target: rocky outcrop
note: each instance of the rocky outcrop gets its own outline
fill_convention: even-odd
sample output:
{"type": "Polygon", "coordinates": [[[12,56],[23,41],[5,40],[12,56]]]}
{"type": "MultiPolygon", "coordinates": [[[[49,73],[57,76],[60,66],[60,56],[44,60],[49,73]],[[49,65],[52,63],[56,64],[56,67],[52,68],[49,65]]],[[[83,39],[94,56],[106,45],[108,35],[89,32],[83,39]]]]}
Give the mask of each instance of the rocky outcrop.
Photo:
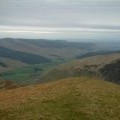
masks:
{"type": "Polygon", "coordinates": [[[118,60],[114,62],[106,65],[102,68],[100,70],[101,73],[103,78],[108,81],[114,82],[120,84],[120,60],[118,60]]]}

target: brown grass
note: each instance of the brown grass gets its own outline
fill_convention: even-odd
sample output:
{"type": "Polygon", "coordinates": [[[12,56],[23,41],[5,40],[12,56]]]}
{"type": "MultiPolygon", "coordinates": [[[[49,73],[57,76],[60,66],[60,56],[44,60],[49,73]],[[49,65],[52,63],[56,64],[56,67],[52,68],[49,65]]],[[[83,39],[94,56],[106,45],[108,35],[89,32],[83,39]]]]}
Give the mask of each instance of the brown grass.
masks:
{"type": "Polygon", "coordinates": [[[0,111],[3,113],[0,113],[0,117],[5,119],[2,120],[9,120],[10,117],[13,120],[34,120],[34,119],[38,120],[39,116],[42,120],[96,120],[119,120],[120,116],[119,111],[120,113],[120,103],[119,105],[120,97],[120,86],[114,84],[99,80],[87,78],[68,78],[70,79],[59,80],[61,81],[47,83],[45,84],[30,86],[22,88],[18,88],[13,90],[4,91],[0,92],[0,111]]]}

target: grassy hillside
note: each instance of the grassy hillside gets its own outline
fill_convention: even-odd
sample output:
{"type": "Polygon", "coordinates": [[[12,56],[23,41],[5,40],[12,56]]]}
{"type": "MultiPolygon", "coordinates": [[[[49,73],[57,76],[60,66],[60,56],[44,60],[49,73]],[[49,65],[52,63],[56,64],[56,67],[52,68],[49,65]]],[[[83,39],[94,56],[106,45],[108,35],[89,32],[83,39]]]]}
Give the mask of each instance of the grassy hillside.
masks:
{"type": "Polygon", "coordinates": [[[14,89],[19,87],[23,87],[21,85],[14,83],[10,81],[0,79],[0,92],[6,90],[14,89]]]}
{"type": "Polygon", "coordinates": [[[26,64],[37,64],[42,63],[44,64],[52,61],[54,62],[58,61],[59,62],[65,62],[66,60],[70,60],[75,58],[78,55],[87,51],[89,51],[96,48],[96,44],[90,43],[83,43],[71,42],[56,40],[57,41],[50,40],[46,40],[24,39],[14,39],[6,38],[4,39],[0,39],[0,63],[1,61],[0,68],[0,72],[2,72],[12,70],[17,68],[26,64]],[[8,61],[14,61],[14,64],[10,64],[12,63],[8,61]],[[5,67],[6,66],[8,67],[5,67]]]}
{"type": "Polygon", "coordinates": [[[89,52],[85,54],[77,56],[76,58],[78,59],[90,57],[92,56],[103,55],[116,54],[120,54],[120,51],[106,51],[102,50],[104,51],[93,52],[89,52]]]}
{"type": "MultiPolygon", "coordinates": [[[[56,67],[55,67],[49,71],[45,73],[42,79],[40,79],[40,83],[43,79],[43,81],[47,81],[59,79],[71,77],[87,76],[92,77],[102,77],[102,74],[100,70],[106,66],[107,64],[111,64],[116,61],[120,59],[120,54],[118,53],[115,54],[101,55],[99,55],[90,57],[82,59],[74,60],[71,62],[67,62],[69,63],[62,64],[56,67]]],[[[113,67],[116,69],[119,69],[115,67],[113,67]]],[[[104,77],[103,79],[105,78],[105,74],[103,77],[104,77]]],[[[111,81],[115,81],[114,79],[111,81]]],[[[118,77],[117,75],[116,77],[118,77]]],[[[115,75],[114,76],[115,78],[115,75]]]]}
{"type": "Polygon", "coordinates": [[[14,60],[9,58],[0,57],[0,60],[2,64],[4,64],[4,66],[2,65],[0,65],[0,73],[1,73],[13,70],[15,69],[24,67],[28,65],[28,64],[22,62],[18,60],[14,60]]]}
{"type": "Polygon", "coordinates": [[[0,119],[3,120],[119,120],[120,116],[119,111],[120,113],[120,103],[119,105],[120,97],[120,86],[103,81],[94,79],[86,78],[69,78],[67,79],[62,80],[55,82],[53,82],[45,84],[38,85],[15,89],[15,90],[4,91],[0,92],[0,119]]]}
{"type": "MultiPolygon", "coordinates": [[[[120,59],[120,54],[117,53],[115,54],[102,55],[94,56],[82,59],[74,60],[70,62],[67,62],[63,64],[60,63],[62,62],[55,61],[51,63],[44,64],[40,64],[28,65],[25,67],[18,68],[10,71],[8,72],[1,73],[1,75],[3,79],[23,85],[33,84],[45,82],[71,77],[79,77],[84,76],[101,78],[102,79],[106,78],[111,81],[118,81],[120,81],[115,79],[119,77],[118,75],[116,76],[115,71],[113,72],[115,75],[112,75],[113,77],[112,78],[113,80],[110,79],[110,74],[106,74],[109,73],[111,73],[106,71],[104,75],[101,71],[107,64],[111,64],[116,61],[120,59]],[[59,64],[61,65],[58,65],[59,64]]],[[[115,69],[117,68],[115,67],[114,67],[115,69]]],[[[118,73],[119,75],[119,70],[118,73]]],[[[109,70],[111,71],[111,69],[109,70]]]]}
{"type": "Polygon", "coordinates": [[[15,69],[10,71],[4,72],[0,74],[3,79],[13,82],[23,85],[35,84],[39,82],[39,79],[43,76],[44,72],[45,74],[47,70],[48,71],[58,64],[61,64],[56,61],[55,61],[51,63],[41,64],[28,65],[24,67],[18,68],[15,69]]]}
{"type": "Polygon", "coordinates": [[[14,89],[19,87],[23,87],[22,86],[16,83],[10,81],[4,80],[4,79],[0,77],[0,92],[5,90],[14,89]]]}
{"type": "Polygon", "coordinates": [[[90,52],[98,50],[97,45],[92,43],[82,43],[62,41],[58,40],[58,41],[43,40],[39,40],[17,39],[13,39],[7,38],[5,39],[1,39],[0,42],[0,75],[3,79],[20,84],[25,85],[43,82],[65,78],[71,77],[88,76],[93,77],[97,76],[101,77],[100,70],[103,67],[107,64],[111,63],[111,62],[120,58],[120,53],[106,51],[106,53],[103,49],[102,53],[100,52],[90,52]],[[70,61],[76,58],[76,56],[80,55],[80,54],[84,56],[81,56],[85,59],[80,59],[69,62],[67,61],[70,61]],[[55,67],[57,65],[61,63],[65,63],[65,64],[55,67]],[[106,55],[99,55],[99,56],[96,54],[102,54],[104,53],[106,55]],[[68,62],[67,65],[65,62],[68,62]],[[87,53],[89,54],[84,54],[87,53]],[[93,56],[96,55],[98,56],[93,56]]]}

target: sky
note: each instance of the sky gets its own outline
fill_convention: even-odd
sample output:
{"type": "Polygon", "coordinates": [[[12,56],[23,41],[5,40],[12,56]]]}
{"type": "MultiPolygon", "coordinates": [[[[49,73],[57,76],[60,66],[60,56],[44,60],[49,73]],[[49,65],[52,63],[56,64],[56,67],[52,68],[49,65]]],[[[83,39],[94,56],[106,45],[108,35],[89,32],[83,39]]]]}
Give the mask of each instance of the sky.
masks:
{"type": "Polygon", "coordinates": [[[60,39],[73,40],[71,41],[78,40],[116,40],[114,39],[119,40],[120,38],[120,0],[0,0],[0,38],[6,38],[4,37],[15,38],[32,38],[39,39],[37,38],[44,39],[60,39]]]}

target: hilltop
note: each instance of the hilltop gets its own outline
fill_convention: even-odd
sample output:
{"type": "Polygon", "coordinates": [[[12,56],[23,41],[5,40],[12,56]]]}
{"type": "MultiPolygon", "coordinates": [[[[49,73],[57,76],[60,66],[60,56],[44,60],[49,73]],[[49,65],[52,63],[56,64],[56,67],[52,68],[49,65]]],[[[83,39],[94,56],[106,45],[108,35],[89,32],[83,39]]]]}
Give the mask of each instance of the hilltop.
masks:
{"type": "Polygon", "coordinates": [[[120,103],[119,105],[120,97],[120,86],[114,84],[99,80],[87,78],[70,78],[62,80],[56,82],[52,82],[44,84],[37,85],[14,89],[13,90],[5,91],[0,92],[0,119],[5,120],[81,120],[119,120],[120,116],[119,114],[120,108],[120,103]]]}

